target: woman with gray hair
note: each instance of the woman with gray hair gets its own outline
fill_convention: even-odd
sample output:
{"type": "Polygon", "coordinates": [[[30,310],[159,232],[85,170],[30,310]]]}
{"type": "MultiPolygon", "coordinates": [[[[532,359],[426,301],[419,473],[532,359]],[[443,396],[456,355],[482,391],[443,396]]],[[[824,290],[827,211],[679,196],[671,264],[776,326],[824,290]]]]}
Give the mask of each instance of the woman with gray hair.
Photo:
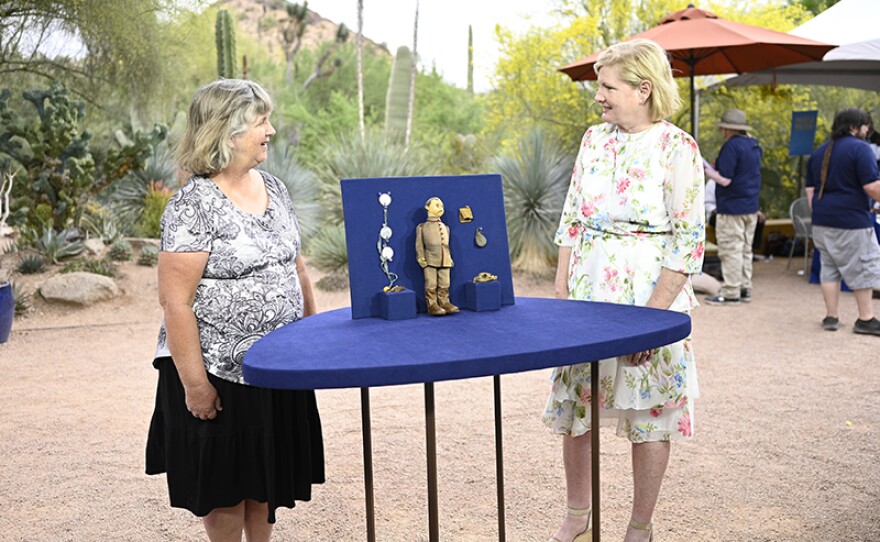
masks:
{"type": "Polygon", "coordinates": [[[201,518],[210,541],[240,541],[244,532],[249,542],[270,540],[276,509],[310,499],[312,485],[325,481],[321,425],[313,391],[275,390],[252,387],[243,379],[242,360],[249,347],[266,333],[317,312],[311,285],[300,252],[300,231],[288,191],[279,179],[255,168],[267,159],[268,144],[275,131],[269,119],[273,102],[264,89],[252,81],[219,79],[198,89],[190,107],[187,126],[176,153],[179,166],[193,176],[172,196],[163,215],[158,271],[159,300],[165,314],[153,363],[158,372],[157,396],[147,443],[146,474],[166,473],[171,507],[185,508],[201,518]]]}
{"type": "MultiPolygon", "coordinates": [[[[611,46],[601,54],[595,66],[599,84],[594,100],[601,106],[603,123],[590,127],[583,137],[555,241],[560,246],[555,285],[557,298],[630,304],[686,312],[698,306],[689,277],[702,272],[705,230],[703,161],[694,139],[664,119],[677,110],[680,100],[666,53],[653,41],[633,40],[611,46]]],[[[693,408],[698,393],[695,361],[690,337],[677,343],[600,362],[599,397],[591,397],[590,365],[583,363],[555,368],[543,420],[562,440],[568,510],[552,542],[590,541],[591,499],[591,402],[597,399],[605,414],[618,417],[617,434],[631,441],[634,496],[625,542],[649,541],[652,537],[652,518],[670,453],[670,442],[691,438],[694,429],[693,408]]]]}

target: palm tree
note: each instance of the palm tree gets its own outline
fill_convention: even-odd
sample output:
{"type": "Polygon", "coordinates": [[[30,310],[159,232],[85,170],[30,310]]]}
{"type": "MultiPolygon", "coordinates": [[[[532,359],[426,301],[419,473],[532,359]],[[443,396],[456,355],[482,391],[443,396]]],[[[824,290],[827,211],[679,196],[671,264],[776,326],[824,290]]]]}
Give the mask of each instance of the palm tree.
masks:
{"type": "Polygon", "coordinates": [[[407,123],[406,127],[404,149],[408,148],[412,130],[413,112],[415,89],[417,66],[417,45],[418,27],[419,1],[416,0],[416,6],[414,24],[414,31],[412,57],[411,63],[410,80],[409,94],[407,114],[407,123]]]}
{"type": "Polygon", "coordinates": [[[358,96],[359,118],[359,123],[360,137],[363,144],[365,137],[364,106],[364,82],[363,59],[363,0],[357,0],[358,22],[357,47],[357,74],[358,96]]]}
{"type": "Polygon", "coordinates": [[[495,158],[495,167],[502,174],[505,200],[505,208],[513,269],[535,275],[542,275],[550,272],[557,253],[553,240],[566,194],[573,166],[573,157],[564,154],[546,140],[540,130],[534,130],[518,142],[516,153],[512,156],[500,156],[495,158]]]}

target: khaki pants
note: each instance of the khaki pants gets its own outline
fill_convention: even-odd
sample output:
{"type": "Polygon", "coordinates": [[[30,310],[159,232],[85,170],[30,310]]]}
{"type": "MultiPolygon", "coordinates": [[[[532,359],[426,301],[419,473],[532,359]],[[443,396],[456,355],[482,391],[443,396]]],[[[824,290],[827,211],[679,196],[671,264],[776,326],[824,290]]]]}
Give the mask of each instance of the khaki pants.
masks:
{"type": "Polygon", "coordinates": [[[435,290],[438,288],[450,288],[450,268],[447,267],[443,268],[428,266],[424,268],[425,288],[427,290],[435,290]]]}
{"type": "Polygon", "coordinates": [[[716,239],[723,277],[723,284],[719,294],[725,298],[739,299],[742,289],[752,289],[752,261],[753,257],[752,248],[757,220],[757,214],[739,215],[718,214],[716,221],[716,239]]]}

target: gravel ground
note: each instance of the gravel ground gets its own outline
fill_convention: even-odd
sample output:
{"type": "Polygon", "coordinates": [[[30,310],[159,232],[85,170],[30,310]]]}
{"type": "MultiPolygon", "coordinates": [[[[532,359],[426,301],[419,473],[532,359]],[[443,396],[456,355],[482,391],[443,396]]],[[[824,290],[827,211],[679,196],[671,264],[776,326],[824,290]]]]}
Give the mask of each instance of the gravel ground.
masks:
{"type": "MultiPolygon", "coordinates": [[[[701,307],[693,314],[702,396],[696,406],[697,433],[691,442],[675,446],[655,521],[657,542],[725,541],[874,542],[880,540],[880,428],[876,414],[880,385],[880,338],[855,335],[848,330],[856,315],[853,296],[842,295],[842,330],[832,334],[819,329],[823,308],[819,289],[786,268],[785,259],[757,263],[753,303],[736,307],[701,307]]],[[[11,341],[0,346],[3,398],[0,427],[0,541],[205,541],[199,520],[184,511],[169,508],[164,478],[143,475],[144,442],[154,397],[155,373],[149,364],[161,316],[156,299],[155,270],[126,263],[120,283],[126,295],[86,309],[56,307],[37,302],[31,314],[15,322],[11,341]]],[[[491,378],[436,384],[441,540],[497,541],[491,378]]],[[[507,541],[546,541],[563,514],[564,493],[559,441],[545,430],[539,419],[547,391],[549,370],[503,376],[507,541]]],[[[381,541],[428,540],[422,386],[372,389],[377,538],[381,541]]],[[[325,432],[328,482],[315,490],[312,501],[278,513],[276,541],[365,541],[359,395],[356,389],[317,392],[325,432]]],[[[613,436],[613,427],[602,425],[602,539],[621,541],[628,516],[631,490],[628,443],[613,436]]],[[[516,277],[516,295],[551,297],[551,284],[516,277]]],[[[348,294],[318,294],[321,311],[348,305],[348,294]]],[[[46,277],[22,277],[28,287],[46,277]]]]}

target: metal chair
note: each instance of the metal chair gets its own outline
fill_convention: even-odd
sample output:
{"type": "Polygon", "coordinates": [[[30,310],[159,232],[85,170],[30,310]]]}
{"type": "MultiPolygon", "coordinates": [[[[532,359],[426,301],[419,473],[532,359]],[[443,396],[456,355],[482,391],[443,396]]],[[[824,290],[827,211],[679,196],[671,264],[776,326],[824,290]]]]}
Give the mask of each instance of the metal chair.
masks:
{"type": "Polygon", "coordinates": [[[801,197],[796,199],[791,203],[790,210],[790,215],[794,229],[795,237],[792,241],[787,267],[789,270],[795,247],[797,239],[803,240],[804,250],[804,275],[808,277],[808,261],[810,254],[810,247],[812,240],[812,213],[806,197],[801,197]]]}

